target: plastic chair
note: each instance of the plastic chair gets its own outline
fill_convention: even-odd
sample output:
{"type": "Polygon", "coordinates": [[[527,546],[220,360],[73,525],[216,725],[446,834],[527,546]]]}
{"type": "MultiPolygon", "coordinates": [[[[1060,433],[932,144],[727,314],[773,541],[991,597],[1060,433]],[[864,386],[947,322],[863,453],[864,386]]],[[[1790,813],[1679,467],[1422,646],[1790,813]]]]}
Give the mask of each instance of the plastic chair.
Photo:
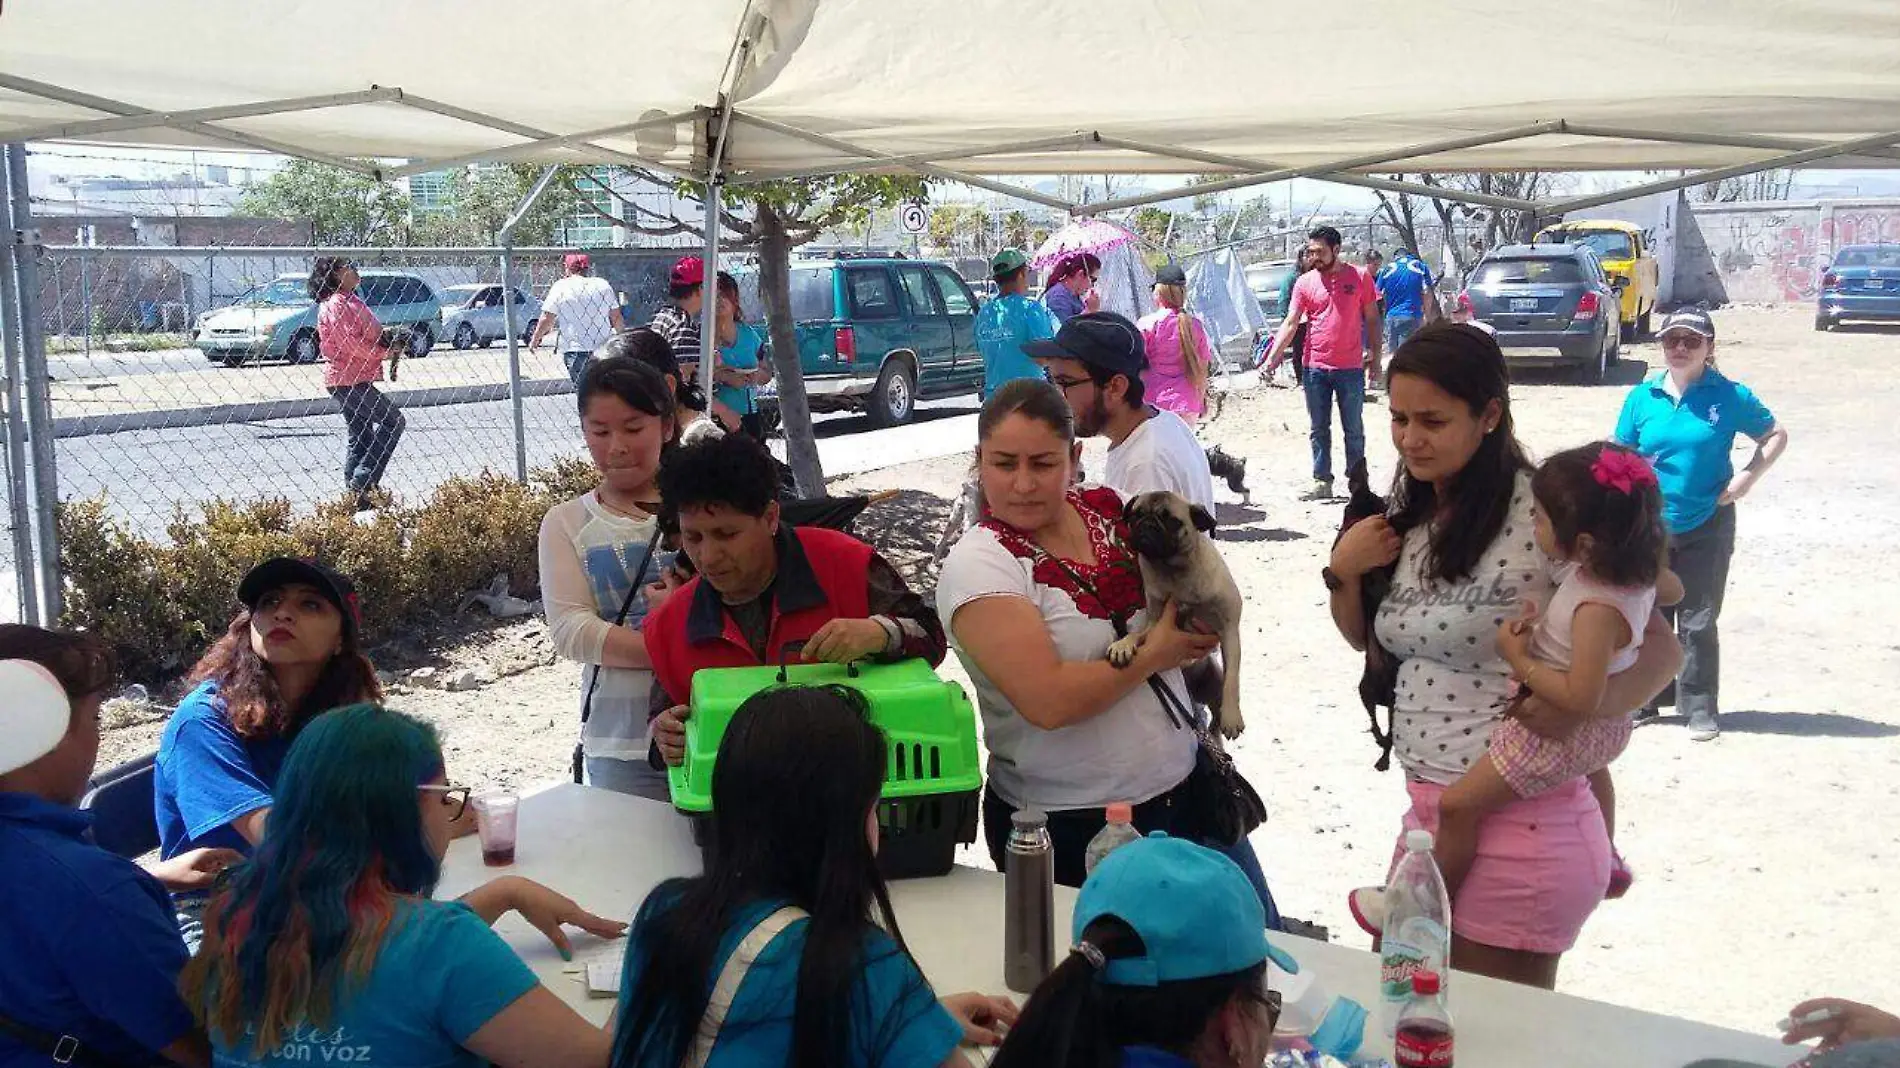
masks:
{"type": "Polygon", "coordinates": [[[154,813],[155,752],[115,767],[93,778],[79,808],[92,812],[94,819],[92,833],[95,844],[122,857],[135,858],[158,848],[160,841],[154,813]]]}

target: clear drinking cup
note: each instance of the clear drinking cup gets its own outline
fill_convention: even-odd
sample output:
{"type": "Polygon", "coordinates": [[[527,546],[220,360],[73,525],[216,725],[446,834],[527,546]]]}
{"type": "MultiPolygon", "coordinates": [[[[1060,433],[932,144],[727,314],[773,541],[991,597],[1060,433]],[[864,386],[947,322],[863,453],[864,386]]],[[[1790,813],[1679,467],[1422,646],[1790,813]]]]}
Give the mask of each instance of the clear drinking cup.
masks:
{"type": "Polygon", "coordinates": [[[519,796],[510,790],[491,789],[478,794],[471,802],[474,807],[478,834],[485,864],[489,866],[506,866],[514,863],[516,847],[519,796]]]}

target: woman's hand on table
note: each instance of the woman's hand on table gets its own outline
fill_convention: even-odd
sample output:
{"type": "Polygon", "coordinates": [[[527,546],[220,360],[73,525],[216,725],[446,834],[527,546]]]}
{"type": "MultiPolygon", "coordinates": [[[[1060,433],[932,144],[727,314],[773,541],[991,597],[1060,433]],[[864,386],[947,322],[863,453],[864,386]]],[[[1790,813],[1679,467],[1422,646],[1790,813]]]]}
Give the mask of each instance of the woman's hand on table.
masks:
{"type": "Polygon", "coordinates": [[[566,960],[572,960],[572,947],[563,927],[572,926],[603,938],[617,938],[626,934],[627,922],[608,919],[588,912],[572,900],[541,884],[516,876],[508,876],[503,898],[508,908],[518,913],[546,936],[566,960]]]}
{"type": "Polygon", "coordinates": [[[654,743],[665,763],[670,766],[678,766],[684,763],[685,749],[685,722],[691,717],[691,708],[687,705],[675,705],[661,712],[653,721],[652,730],[654,743]]]}
{"type": "Polygon", "coordinates": [[[196,848],[177,855],[169,859],[152,863],[146,870],[170,892],[183,892],[203,889],[212,885],[226,868],[243,860],[243,855],[234,850],[225,848],[196,848]]]}
{"type": "Polygon", "coordinates": [[[1219,637],[1185,629],[1180,626],[1177,603],[1169,599],[1157,619],[1153,620],[1144,634],[1134,663],[1145,676],[1186,666],[1202,659],[1219,646],[1219,637]]]}
{"type": "Polygon", "coordinates": [[[1007,998],[968,992],[942,997],[940,1003],[962,1027],[966,1044],[978,1046],[996,1046],[1001,1044],[1006,1030],[1016,1024],[1019,1014],[1017,1006],[1007,998]]]}
{"type": "Polygon", "coordinates": [[[1820,1039],[1819,1050],[1824,1051],[1848,1043],[1879,1039],[1900,1038],[1900,1018],[1867,1005],[1835,998],[1821,998],[1804,1002],[1793,1007],[1788,1014],[1793,1026],[1784,1033],[1782,1041],[1787,1044],[1796,1044],[1815,1039],[1820,1039]],[[1827,1018],[1811,1023],[1801,1022],[1803,1017],[1826,1012],[1827,1018]]]}
{"type": "Polygon", "coordinates": [[[1371,570],[1391,564],[1398,558],[1403,541],[1384,516],[1372,516],[1357,522],[1342,535],[1333,549],[1329,565],[1334,574],[1343,579],[1356,580],[1371,570]]]}

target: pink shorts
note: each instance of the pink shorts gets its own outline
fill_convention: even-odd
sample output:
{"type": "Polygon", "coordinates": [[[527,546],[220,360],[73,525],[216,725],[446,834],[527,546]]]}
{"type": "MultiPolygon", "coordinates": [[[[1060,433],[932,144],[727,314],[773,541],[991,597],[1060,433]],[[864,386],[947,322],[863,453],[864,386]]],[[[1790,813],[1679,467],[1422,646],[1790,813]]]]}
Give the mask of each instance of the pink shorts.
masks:
{"type": "MultiPolygon", "coordinates": [[[[1555,954],[1571,950],[1585,921],[1604,897],[1611,873],[1611,851],[1601,809],[1584,780],[1577,778],[1537,797],[1517,800],[1489,814],[1480,824],[1478,854],[1453,904],[1453,933],[1477,943],[1502,949],[1555,954]]],[[[1407,782],[1412,806],[1403,819],[1403,828],[1437,831],[1439,799],[1446,787],[1427,783],[1407,782]]],[[[1394,866],[1403,852],[1403,834],[1394,855],[1394,866]]]]}

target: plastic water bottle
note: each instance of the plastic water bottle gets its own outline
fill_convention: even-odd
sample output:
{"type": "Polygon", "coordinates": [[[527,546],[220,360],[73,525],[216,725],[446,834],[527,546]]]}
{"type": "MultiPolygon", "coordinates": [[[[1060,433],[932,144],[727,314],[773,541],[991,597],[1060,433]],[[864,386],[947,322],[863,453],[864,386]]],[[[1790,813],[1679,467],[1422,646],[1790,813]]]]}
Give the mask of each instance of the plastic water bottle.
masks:
{"type": "Polygon", "coordinates": [[[1385,888],[1385,915],[1381,945],[1381,986],[1386,1034],[1395,1033],[1400,1015],[1413,994],[1413,976],[1428,971],[1442,978],[1447,972],[1450,949],[1451,911],[1448,892],[1432,853],[1434,838],[1429,831],[1414,829],[1405,836],[1405,853],[1385,888]]]}
{"type": "Polygon", "coordinates": [[[1105,813],[1107,821],[1103,829],[1092,838],[1085,850],[1085,871],[1091,875],[1099,862],[1110,853],[1121,846],[1140,839],[1141,835],[1132,825],[1132,806],[1126,803],[1116,803],[1106,806],[1105,813]]]}
{"type": "Polygon", "coordinates": [[[1452,1020],[1441,989],[1440,974],[1434,971],[1421,971],[1413,976],[1413,995],[1401,1012],[1395,1039],[1395,1063],[1398,1068],[1453,1068],[1453,1031],[1452,1020]]]}
{"type": "Polygon", "coordinates": [[[1031,994],[1054,967],[1053,848],[1044,813],[1034,810],[1015,811],[1005,857],[1005,947],[1004,975],[1007,988],[1022,994],[1031,994]]]}

